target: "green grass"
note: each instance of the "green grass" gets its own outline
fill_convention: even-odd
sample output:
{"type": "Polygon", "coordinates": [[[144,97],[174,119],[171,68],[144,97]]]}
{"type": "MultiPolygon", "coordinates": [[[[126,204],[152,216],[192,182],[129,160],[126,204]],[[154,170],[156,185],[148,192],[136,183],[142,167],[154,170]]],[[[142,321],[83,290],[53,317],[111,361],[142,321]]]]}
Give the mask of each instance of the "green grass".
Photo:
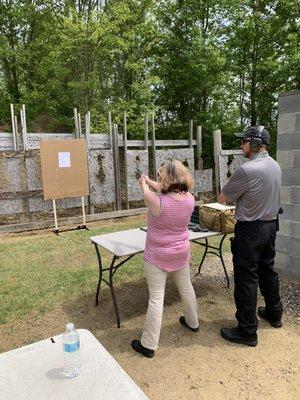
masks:
{"type": "MultiPolygon", "coordinates": [[[[68,299],[72,300],[79,296],[86,295],[94,296],[98,278],[98,265],[95,250],[89,239],[90,236],[137,227],[144,225],[146,221],[126,218],[102,223],[100,227],[91,229],[87,231],[82,230],[62,233],[57,237],[53,233],[10,238],[0,242],[0,324],[6,323],[33,312],[42,314],[54,309],[68,299]]],[[[114,278],[115,283],[122,282],[138,278],[143,275],[142,264],[142,256],[138,255],[132,259],[119,269],[114,278]]],[[[203,247],[193,245],[193,259],[196,265],[203,252],[203,247]]],[[[111,258],[110,253],[104,252],[103,264],[107,266],[111,258]]],[[[211,239],[210,243],[217,245],[219,239],[211,239]]],[[[224,246],[224,252],[229,250],[227,239],[224,246]]]]}

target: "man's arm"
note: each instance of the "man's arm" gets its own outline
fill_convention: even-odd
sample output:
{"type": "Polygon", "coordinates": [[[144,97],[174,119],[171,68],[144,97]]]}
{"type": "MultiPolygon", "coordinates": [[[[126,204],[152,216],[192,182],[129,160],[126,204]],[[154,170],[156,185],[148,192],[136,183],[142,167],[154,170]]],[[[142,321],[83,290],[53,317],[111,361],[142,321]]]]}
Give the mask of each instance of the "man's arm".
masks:
{"type": "Polygon", "coordinates": [[[229,180],[223,187],[218,199],[220,203],[231,203],[236,202],[238,198],[242,196],[244,192],[248,189],[249,185],[249,180],[247,175],[243,168],[239,167],[234,173],[229,180]]]}
{"type": "Polygon", "coordinates": [[[221,192],[218,197],[218,202],[224,204],[224,203],[226,204],[227,202],[231,202],[230,201],[222,191],[221,192]]]}

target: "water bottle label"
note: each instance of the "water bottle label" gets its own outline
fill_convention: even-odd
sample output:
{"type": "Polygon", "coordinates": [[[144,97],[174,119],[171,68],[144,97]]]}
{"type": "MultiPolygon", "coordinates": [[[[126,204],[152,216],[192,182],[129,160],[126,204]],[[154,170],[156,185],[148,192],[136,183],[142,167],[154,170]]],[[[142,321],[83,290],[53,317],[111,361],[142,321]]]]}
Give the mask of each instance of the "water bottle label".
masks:
{"type": "Polygon", "coordinates": [[[77,349],[78,351],[80,346],[79,341],[71,344],[64,344],[64,351],[68,353],[72,353],[77,351],[77,349]]]}

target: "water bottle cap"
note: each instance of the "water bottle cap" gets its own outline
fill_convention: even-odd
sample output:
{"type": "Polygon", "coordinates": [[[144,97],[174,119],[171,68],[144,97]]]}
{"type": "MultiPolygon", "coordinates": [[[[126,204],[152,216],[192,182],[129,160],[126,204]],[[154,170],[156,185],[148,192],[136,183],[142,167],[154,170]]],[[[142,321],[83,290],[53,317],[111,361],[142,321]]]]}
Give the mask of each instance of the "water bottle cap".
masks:
{"type": "Polygon", "coordinates": [[[74,324],[73,323],[69,323],[67,324],[66,325],[66,330],[69,332],[74,330],[74,324]]]}

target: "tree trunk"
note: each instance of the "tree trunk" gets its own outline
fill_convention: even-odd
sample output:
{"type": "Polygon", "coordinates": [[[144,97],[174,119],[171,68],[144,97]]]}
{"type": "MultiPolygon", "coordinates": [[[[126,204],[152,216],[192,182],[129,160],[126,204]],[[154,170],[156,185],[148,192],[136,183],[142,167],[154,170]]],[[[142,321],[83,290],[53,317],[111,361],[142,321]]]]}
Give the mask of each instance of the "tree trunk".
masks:
{"type": "MultiPolygon", "coordinates": [[[[251,126],[255,126],[257,123],[257,98],[256,100],[257,92],[257,56],[258,44],[256,35],[254,35],[251,52],[251,79],[250,100],[251,104],[250,108],[251,116],[251,126]]],[[[254,31],[257,32],[257,27],[258,29],[256,22],[257,15],[256,14],[257,9],[257,5],[255,0],[252,1],[252,6],[254,26],[254,31]]]]}

